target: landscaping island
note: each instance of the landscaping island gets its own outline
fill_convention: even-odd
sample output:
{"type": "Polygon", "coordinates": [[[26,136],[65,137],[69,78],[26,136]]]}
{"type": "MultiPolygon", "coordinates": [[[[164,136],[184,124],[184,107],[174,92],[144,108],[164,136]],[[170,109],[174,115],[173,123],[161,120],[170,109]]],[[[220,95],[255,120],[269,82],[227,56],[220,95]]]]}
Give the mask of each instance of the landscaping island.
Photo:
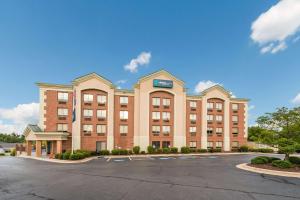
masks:
{"type": "Polygon", "coordinates": [[[298,157],[292,156],[287,159],[289,160],[281,160],[280,158],[274,157],[263,156],[259,156],[252,159],[248,166],[256,168],[271,170],[277,171],[292,172],[299,172],[300,174],[300,157],[298,157]]]}

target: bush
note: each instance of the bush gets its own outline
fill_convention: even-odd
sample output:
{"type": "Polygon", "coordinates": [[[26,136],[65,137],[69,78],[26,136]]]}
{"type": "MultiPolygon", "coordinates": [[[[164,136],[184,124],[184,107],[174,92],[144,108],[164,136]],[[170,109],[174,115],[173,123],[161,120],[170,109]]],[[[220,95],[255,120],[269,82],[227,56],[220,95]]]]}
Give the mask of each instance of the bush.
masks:
{"type": "Polygon", "coordinates": [[[124,149],[114,149],[111,151],[112,155],[128,155],[128,150],[124,149]]]}
{"type": "Polygon", "coordinates": [[[207,149],[197,149],[197,152],[200,153],[207,153],[207,149]]]}
{"type": "Polygon", "coordinates": [[[131,155],[133,154],[133,151],[132,150],[128,150],[128,154],[131,155]]]}
{"type": "Polygon", "coordinates": [[[171,150],[171,153],[178,153],[178,148],[177,147],[173,147],[169,150],[171,150]]]}
{"type": "Polygon", "coordinates": [[[152,154],[156,151],[155,150],[152,146],[148,146],[147,148],[147,152],[150,154],[152,154]]]}
{"type": "Polygon", "coordinates": [[[99,155],[109,155],[110,151],[109,153],[109,150],[100,150],[99,153],[99,155]]]}
{"type": "Polygon", "coordinates": [[[134,146],[133,149],[134,154],[139,154],[140,152],[140,147],[138,146],[134,146]]]}
{"type": "Polygon", "coordinates": [[[90,157],[91,155],[91,151],[83,150],[76,150],[75,153],[79,153],[83,154],[84,157],[90,157]]]}
{"type": "Polygon", "coordinates": [[[289,156],[289,161],[293,164],[295,164],[300,165],[300,158],[299,157],[291,156],[290,158],[289,156]]]}
{"type": "Polygon", "coordinates": [[[74,153],[70,155],[70,159],[73,160],[77,160],[81,159],[80,155],[81,156],[80,154],[82,153],[74,153]]]}
{"type": "Polygon", "coordinates": [[[0,156],[5,156],[5,153],[0,153],[0,156]]]}
{"type": "Polygon", "coordinates": [[[260,148],[256,150],[258,151],[256,152],[267,153],[274,153],[274,150],[269,148],[260,148]]]}
{"type": "Polygon", "coordinates": [[[231,152],[239,152],[239,149],[237,148],[231,148],[231,152]]]}
{"type": "Polygon", "coordinates": [[[181,153],[186,154],[190,153],[190,148],[188,147],[181,147],[181,153]]]}
{"type": "Polygon", "coordinates": [[[248,152],[249,148],[248,146],[244,145],[242,145],[239,149],[240,152],[248,152]]]}
{"type": "Polygon", "coordinates": [[[63,153],[61,159],[66,160],[68,160],[70,158],[71,152],[67,151],[68,152],[63,153]]]}
{"type": "Polygon", "coordinates": [[[197,149],[195,148],[190,148],[189,151],[191,153],[196,153],[197,151],[197,149]]]}
{"type": "Polygon", "coordinates": [[[146,154],[146,152],[145,151],[141,151],[141,154],[146,154]]]}
{"type": "Polygon", "coordinates": [[[55,159],[62,159],[62,154],[58,154],[60,153],[56,154],[55,155],[55,159]]]}
{"type": "Polygon", "coordinates": [[[16,156],[16,149],[12,149],[10,155],[12,156],[16,156]]]}
{"type": "Polygon", "coordinates": [[[291,168],[292,166],[292,165],[289,161],[281,160],[274,160],[272,163],[273,166],[281,168],[291,168]]]}
{"type": "Polygon", "coordinates": [[[163,154],[163,150],[159,148],[160,149],[156,149],[155,153],[161,154],[162,152],[163,154]]]}
{"type": "Polygon", "coordinates": [[[117,149],[113,149],[111,152],[112,155],[119,155],[119,150],[117,149]]]}
{"type": "Polygon", "coordinates": [[[252,159],[251,160],[251,164],[265,164],[269,163],[269,159],[267,157],[259,156],[260,157],[256,157],[252,159]]]}
{"type": "Polygon", "coordinates": [[[163,153],[167,154],[171,153],[171,149],[169,148],[164,148],[162,149],[163,153]]]}

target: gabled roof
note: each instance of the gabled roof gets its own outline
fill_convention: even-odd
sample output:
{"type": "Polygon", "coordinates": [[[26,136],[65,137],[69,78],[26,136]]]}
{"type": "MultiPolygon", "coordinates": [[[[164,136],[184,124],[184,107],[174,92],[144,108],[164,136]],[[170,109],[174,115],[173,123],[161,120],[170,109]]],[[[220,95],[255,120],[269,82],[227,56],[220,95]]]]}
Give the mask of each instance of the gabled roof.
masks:
{"type": "Polygon", "coordinates": [[[29,124],[28,124],[23,133],[25,136],[31,131],[34,132],[42,132],[41,128],[37,125],[29,124]]]}
{"type": "Polygon", "coordinates": [[[137,84],[139,84],[143,81],[148,80],[153,77],[155,76],[164,75],[170,78],[171,79],[175,80],[177,83],[183,86],[184,86],[184,81],[183,81],[180,79],[176,77],[169,72],[163,69],[159,70],[154,72],[141,77],[138,81],[137,84]]]}
{"type": "Polygon", "coordinates": [[[227,90],[223,87],[222,86],[217,84],[217,85],[212,86],[208,88],[201,92],[201,95],[204,95],[211,91],[215,89],[219,90],[228,95],[228,97],[231,97],[231,92],[227,90]]]}
{"type": "Polygon", "coordinates": [[[61,89],[72,89],[73,87],[72,85],[58,84],[45,83],[41,82],[37,82],[36,85],[40,87],[52,88],[61,89]]]}
{"type": "Polygon", "coordinates": [[[95,78],[114,88],[115,87],[113,83],[109,80],[102,76],[94,72],[83,76],[81,76],[77,78],[72,81],[73,84],[76,85],[82,82],[86,81],[90,79],[95,78]]]}

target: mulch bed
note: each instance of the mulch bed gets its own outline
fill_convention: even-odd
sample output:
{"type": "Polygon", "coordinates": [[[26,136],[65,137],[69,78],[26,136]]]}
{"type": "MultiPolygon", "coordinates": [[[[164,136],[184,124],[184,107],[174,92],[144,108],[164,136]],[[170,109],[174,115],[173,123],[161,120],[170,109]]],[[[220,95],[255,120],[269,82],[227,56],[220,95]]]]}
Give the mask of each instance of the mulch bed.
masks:
{"type": "Polygon", "coordinates": [[[291,172],[300,172],[300,166],[293,166],[295,167],[285,169],[272,166],[272,164],[270,163],[268,164],[246,164],[249,166],[257,168],[272,170],[280,171],[291,172]]]}

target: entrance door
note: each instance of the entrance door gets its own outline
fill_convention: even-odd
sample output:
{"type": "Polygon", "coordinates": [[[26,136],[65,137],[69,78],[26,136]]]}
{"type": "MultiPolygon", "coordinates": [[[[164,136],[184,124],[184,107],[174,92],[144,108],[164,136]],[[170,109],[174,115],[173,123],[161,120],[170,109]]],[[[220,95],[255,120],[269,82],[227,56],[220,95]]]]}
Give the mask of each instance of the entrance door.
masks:
{"type": "Polygon", "coordinates": [[[102,150],[106,150],[106,142],[100,141],[96,141],[96,152],[98,152],[102,150]]]}

